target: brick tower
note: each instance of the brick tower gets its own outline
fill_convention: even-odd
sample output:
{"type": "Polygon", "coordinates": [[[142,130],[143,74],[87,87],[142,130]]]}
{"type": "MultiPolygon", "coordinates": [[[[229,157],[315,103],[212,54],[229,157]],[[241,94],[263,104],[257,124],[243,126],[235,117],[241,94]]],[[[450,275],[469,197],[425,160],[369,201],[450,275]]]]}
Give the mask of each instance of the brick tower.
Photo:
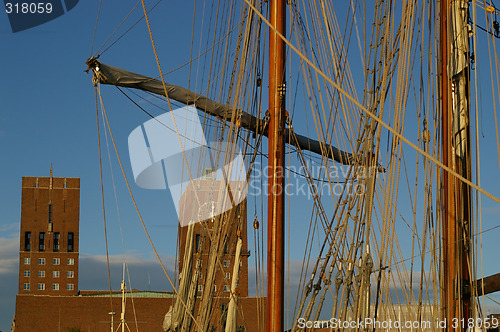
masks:
{"type": "MultiPolygon", "coordinates": [[[[223,213],[225,222],[229,222],[229,236],[216,269],[215,296],[225,298],[230,296],[230,288],[234,263],[237,239],[237,232],[241,234],[242,241],[241,258],[238,284],[237,291],[239,296],[244,297],[248,297],[248,262],[249,252],[247,248],[247,208],[245,199],[235,207],[223,213]]],[[[222,182],[209,179],[197,179],[190,182],[180,200],[179,211],[181,217],[189,219],[189,215],[195,215],[202,211],[207,209],[207,202],[215,200],[222,182]]],[[[193,244],[194,246],[193,251],[197,257],[200,257],[202,262],[202,272],[198,281],[198,296],[204,291],[205,283],[205,274],[208,263],[210,249],[211,245],[209,231],[214,236],[212,232],[213,221],[209,220],[195,223],[193,244]]],[[[183,261],[188,226],[184,227],[179,227],[179,271],[182,271],[183,261]]],[[[194,270],[196,264],[193,264],[192,270],[194,270]]]]}
{"type": "Polygon", "coordinates": [[[79,220],[80,184],[80,178],[69,178],[53,177],[51,168],[50,177],[22,177],[22,184],[21,223],[20,234],[19,294],[63,296],[77,295],[78,291],[79,220]]]}

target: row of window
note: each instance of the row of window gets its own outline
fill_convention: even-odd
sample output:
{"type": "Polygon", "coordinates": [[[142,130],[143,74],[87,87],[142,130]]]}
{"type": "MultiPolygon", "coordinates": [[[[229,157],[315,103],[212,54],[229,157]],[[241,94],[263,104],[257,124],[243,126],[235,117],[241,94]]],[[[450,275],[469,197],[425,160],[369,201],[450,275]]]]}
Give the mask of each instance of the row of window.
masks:
{"type": "MultiPolygon", "coordinates": [[[[54,258],[52,259],[53,265],[60,265],[60,258],[54,258]]],[[[44,258],[38,258],[38,264],[41,265],[45,265],[46,261],[46,259],[44,258]]],[[[67,265],[74,265],[74,258],[67,258],[67,265]]],[[[31,258],[24,258],[24,264],[26,265],[30,265],[31,263],[31,258]]]]}
{"type": "MultiPolygon", "coordinates": [[[[53,232],[53,245],[52,249],[55,253],[60,250],[60,232],[53,232]]],[[[69,232],[67,236],[67,252],[74,252],[74,232],[69,232]]],[[[45,242],[45,232],[39,232],[38,251],[45,251],[46,247],[45,242]]],[[[25,232],[25,251],[31,251],[31,232],[25,232]]]]}
{"type": "MultiPolygon", "coordinates": [[[[223,278],[226,279],[231,279],[231,274],[229,272],[225,272],[227,273],[224,273],[223,278]]],[[[199,278],[201,279],[203,278],[203,274],[201,273],[199,273],[199,278]]]]}
{"type": "MultiPolygon", "coordinates": [[[[55,278],[59,278],[60,274],[60,271],[52,271],[52,277],[55,278]]],[[[67,278],[74,278],[74,271],[67,271],[67,278]]],[[[31,275],[30,270],[25,270],[23,275],[25,276],[23,277],[30,277],[31,275]]],[[[42,278],[45,277],[45,271],[38,271],[38,277],[42,278]]]]}
{"type": "MultiPolygon", "coordinates": [[[[46,289],[45,284],[46,283],[38,283],[37,289],[40,290],[44,290],[46,289]]],[[[60,288],[59,283],[53,283],[52,286],[52,290],[59,290],[60,288]]],[[[66,290],[74,290],[74,284],[66,284],[66,290]]],[[[23,289],[26,290],[30,290],[30,284],[28,283],[24,283],[23,285],[23,289]]]]}
{"type": "MultiPolygon", "coordinates": [[[[199,252],[201,251],[200,242],[200,234],[196,234],[195,237],[195,242],[194,244],[195,248],[195,252],[199,252]]],[[[229,252],[227,240],[224,247],[224,254],[226,254],[226,256],[229,252]]],[[[211,242],[209,239],[209,246],[211,246],[211,242]]]]}
{"type": "MultiPolygon", "coordinates": [[[[224,285],[224,288],[223,288],[225,292],[229,292],[230,291],[230,287],[228,285],[224,285]]],[[[198,285],[198,290],[199,292],[203,291],[203,285],[198,285]]],[[[214,285],[214,291],[217,291],[217,287],[218,286],[214,285]]]]}

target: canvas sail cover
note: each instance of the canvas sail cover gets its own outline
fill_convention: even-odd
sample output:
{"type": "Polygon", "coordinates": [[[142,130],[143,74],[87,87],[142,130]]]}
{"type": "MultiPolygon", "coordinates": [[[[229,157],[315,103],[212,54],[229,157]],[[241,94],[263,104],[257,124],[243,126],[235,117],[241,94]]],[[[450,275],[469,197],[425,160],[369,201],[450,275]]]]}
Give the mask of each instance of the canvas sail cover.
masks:
{"type": "Polygon", "coordinates": [[[450,8],[451,18],[451,55],[449,63],[449,70],[452,81],[452,126],[453,134],[452,139],[454,151],[457,157],[462,157],[466,155],[467,151],[467,129],[469,122],[469,90],[468,85],[469,75],[468,71],[469,63],[469,36],[468,13],[468,0],[453,0],[450,8]]]}
{"type": "Polygon", "coordinates": [[[193,254],[193,240],[194,224],[189,224],[186,239],[186,245],[180,278],[180,284],[177,298],[173,308],[171,306],[164,318],[163,327],[163,331],[176,331],[180,325],[184,316],[185,310],[185,305],[187,301],[190,286],[191,277],[193,254]]]}
{"type": "MultiPolygon", "coordinates": [[[[101,63],[93,57],[86,62],[93,73],[93,84],[107,84],[121,87],[132,88],[150,92],[160,95],[165,95],[166,90],[168,97],[172,99],[187,105],[195,104],[196,108],[208,114],[219,118],[225,121],[239,120],[240,126],[249,130],[257,134],[262,134],[267,136],[266,122],[246,112],[212,100],[204,96],[179,86],[166,83],[164,89],[162,81],[101,63]]],[[[350,153],[341,150],[327,143],[317,141],[295,133],[294,137],[292,136],[289,128],[284,128],[284,135],[287,143],[308,151],[318,153],[345,165],[352,165],[354,162],[354,156],[350,153]]]]}
{"type": "Polygon", "coordinates": [[[237,323],[237,299],[236,290],[238,282],[240,262],[242,244],[242,240],[239,236],[237,241],[235,257],[233,269],[230,298],[231,297],[229,304],[225,332],[236,332],[237,323]]]}

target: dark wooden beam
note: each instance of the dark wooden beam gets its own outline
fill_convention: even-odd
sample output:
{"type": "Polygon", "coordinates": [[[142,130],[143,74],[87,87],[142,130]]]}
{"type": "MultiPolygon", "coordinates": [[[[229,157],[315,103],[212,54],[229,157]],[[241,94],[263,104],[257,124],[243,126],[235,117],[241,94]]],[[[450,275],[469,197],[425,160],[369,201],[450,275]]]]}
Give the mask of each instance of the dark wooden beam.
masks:
{"type": "Polygon", "coordinates": [[[473,287],[474,287],[476,291],[474,295],[480,296],[485,295],[499,291],[500,291],[500,273],[499,273],[480,279],[473,283],[473,287]]]}

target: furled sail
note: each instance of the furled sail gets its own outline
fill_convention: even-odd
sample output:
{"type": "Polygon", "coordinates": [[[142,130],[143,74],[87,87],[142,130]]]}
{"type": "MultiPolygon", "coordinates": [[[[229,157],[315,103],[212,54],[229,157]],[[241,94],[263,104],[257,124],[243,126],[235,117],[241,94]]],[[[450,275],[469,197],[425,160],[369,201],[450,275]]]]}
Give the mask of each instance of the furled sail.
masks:
{"type": "Polygon", "coordinates": [[[237,296],[236,291],[239,275],[239,271],[241,251],[242,246],[243,242],[241,238],[242,237],[238,237],[236,248],[235,258],[234,262],[231,287],[231,297],[228,308],[227,320],[226,325],[225,332],[236,332],[237,310],[237,296]]]}
{"type": "Polygon", "coordinates": [[[173,308],[171,306],[164,318],[163,327],[163,331],[176,331],[181,323],[185,313],[185,309],[184,305],[187,300],[190,287],[189,286],[191,280],[191,276],[193,256],[193,238],[194,224],[188,225],[188,230],[186,238],[186,249],[184,254],[183,267],[180,276],[180,282],[178,296],[173,308]]]}
{"type": "MultiPolygon", "coordinates": [[[[165,95],[162,81],[101,63],[94,58],[87,60],[87,64],[94,74],[93,83],[107,84],[122,87],[132,88],[150,92],[161,95],[165,95]]],[[[165,83],[165,87],[169,98],[187,105],[194,104],[196,108],[208,114],[219,118],[226,121],[231,121],[234,110],[231,106],[219,103],[201,95],[179,86],[165,83]]],[[[291,139],[290,129],[285,128],[284,133],[287,143],[302,149],[323,155],[345,165],[354,165],[354,158],[353,154],[343,151],[335,147],[325,143],[310,139],[302,135],[294,134],[295,138],[291,139]]],[[[257,134],[267,135],[266,121],[258,118],[248,113],[241,110],[236,110],[236,119],[238,119],[241,126],[257,134]]]]}
{"type": "Polygon", "coordinates": [[[468,85],[469,77],[468,71],[469,61],[469,42],[468,9],[468,0],[456,0],[451,2],[451,26],[453,38],[451,40],[451,56],[449,65],[450,77],[452,77],[452,92],[453,114],[453,119],[452,123],[454,152],[457,157],[464,157],[467,152],[467,142],[469,115],[469,99],[468,101],[469,91],[468,85]]]}

